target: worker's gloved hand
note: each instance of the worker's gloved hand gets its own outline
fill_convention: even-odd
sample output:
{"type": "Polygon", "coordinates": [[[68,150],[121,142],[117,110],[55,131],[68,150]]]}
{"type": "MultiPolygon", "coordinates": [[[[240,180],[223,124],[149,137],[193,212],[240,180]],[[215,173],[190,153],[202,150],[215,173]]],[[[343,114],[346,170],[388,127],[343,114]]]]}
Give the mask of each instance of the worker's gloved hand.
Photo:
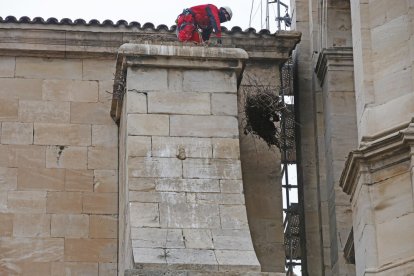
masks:
{"type": "Polygon", "coordinates": [[[220,46],[222,45],[222,41],[221,38],[218,38],[217,41],[217,45],[220,46]]]}

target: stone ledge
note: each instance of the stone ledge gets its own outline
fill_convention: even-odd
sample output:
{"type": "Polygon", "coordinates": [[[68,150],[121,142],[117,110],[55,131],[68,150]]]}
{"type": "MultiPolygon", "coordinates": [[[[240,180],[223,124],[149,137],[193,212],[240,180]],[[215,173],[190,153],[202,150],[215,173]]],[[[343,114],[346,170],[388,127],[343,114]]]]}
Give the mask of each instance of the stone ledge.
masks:
{"type": "Polygon", "coordinates": [[[336,66],[349,67],[353,68],[353,51],[351,47],[337,47],[331,48],[323,49],[319,55],[317,63],[315,68],[315,72],[322,87],[327,71],[330,66],[336,66]]]}
{"type": "Polygon", "coordinates": [[[223,272],[217,271],[213,272],[201,271],[179,270],[169,271],[171,270],[157,270],[135,269],[130,269],[125,271],[125,276],[162,276],[160,275],[169,276],[285,276],[285,273],[263,272],[243,272],[221,271],[223,272]]]}

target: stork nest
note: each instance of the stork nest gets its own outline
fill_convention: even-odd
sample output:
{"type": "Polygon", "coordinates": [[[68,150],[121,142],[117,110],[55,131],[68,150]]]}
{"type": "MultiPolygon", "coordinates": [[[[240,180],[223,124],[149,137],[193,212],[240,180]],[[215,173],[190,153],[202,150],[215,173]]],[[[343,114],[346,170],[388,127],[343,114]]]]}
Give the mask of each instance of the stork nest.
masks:
{"type": "Polygon", "coordinates": [[[281,149],[282,141],[282,135],[280,127],[280,120],[282,116],[292,116],[291,112],[283,102],[280,96],[276,95],[274,90],[264,88],[264,87],[259,88],[256,86],[256,91],[253,93],[246,93],[244,108],[245,114],[245,121],[244,133],[258,136],[266,142],[269,147],[274,145],[281,149]]]}

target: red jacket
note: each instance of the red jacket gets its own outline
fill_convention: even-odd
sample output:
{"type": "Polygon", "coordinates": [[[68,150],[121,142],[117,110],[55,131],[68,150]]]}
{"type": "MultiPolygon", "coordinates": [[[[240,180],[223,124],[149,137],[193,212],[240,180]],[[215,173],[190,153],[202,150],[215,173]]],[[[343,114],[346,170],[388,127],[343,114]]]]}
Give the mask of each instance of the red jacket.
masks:
{"type": "Polygon", "coordinates": [[[209,4],[204,4],[206,5],[202,5],[191,7],[190,9],[193,14],[195,23],[196,24],[201,28],[204,29],[213,28],[217,38],[221,38],[221,29],[219,15],[219,10],[215,5],[209,4]]]}

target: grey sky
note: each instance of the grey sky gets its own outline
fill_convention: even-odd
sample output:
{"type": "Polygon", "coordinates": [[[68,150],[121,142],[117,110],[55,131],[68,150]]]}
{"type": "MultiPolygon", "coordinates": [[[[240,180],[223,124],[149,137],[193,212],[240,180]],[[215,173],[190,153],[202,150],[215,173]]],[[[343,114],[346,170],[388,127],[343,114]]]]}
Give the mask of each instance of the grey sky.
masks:
{"type": "MultiPolygon", "coordinates": [[[[122,19],[128,22],[136,21],[142,24],[150,22],[156,25],[164,24],[170,27],[175,24],[174,22],[177,16],[184,8],[196,5],[210,3],[219,6],[229,6],[233,11],[233,19],[229,22],[222,24],[230,29],[234,26],[239,26],[244,30],[249,27],[250,12],[252,11],[252,27],[258,30],[265,28],[265,15],[266,1],[262,0],[253,0],[253,10],[252,8],[252,0],[206,0],[208,1],[198,0],[175,1],[169,0],[154,0],[150,1],[128,0],[109,1],[103,0],[73,0],[69,1],[51,0],[0,0],[0,16],[4,18],[7,16],[12,15],[19,19],[22,16],[28,16],[32,18],[39,16],[45,19],[54,17],[59,20],[64,18],[76,19],[81,18],[87,21],[95,18],[101,22],[107,18],[115,22],[122,19]]],[[[276,13],[276,4],[271,4],[269,10],[271,32],[275,31],[276,24],[274,20],[276,13]]],[[[286,10],[282,9],[280,13],[284,14],[286,10]]]]}

